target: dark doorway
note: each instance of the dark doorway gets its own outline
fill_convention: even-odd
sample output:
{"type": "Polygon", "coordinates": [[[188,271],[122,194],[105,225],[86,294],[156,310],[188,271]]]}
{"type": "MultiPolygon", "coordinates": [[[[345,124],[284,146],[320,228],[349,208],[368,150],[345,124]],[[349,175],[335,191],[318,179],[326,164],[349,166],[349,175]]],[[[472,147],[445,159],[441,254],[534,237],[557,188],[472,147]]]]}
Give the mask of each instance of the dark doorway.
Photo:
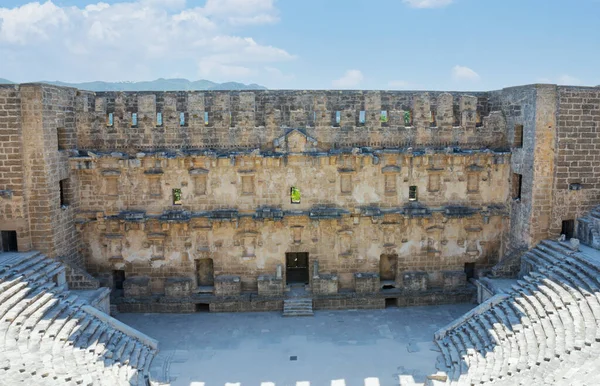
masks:
{"type": "Polygon", "coordinates": [[[16,252],[18,251],[17,240],[17,232],[15,231],[1,231],[2,250],[5,252],[16,252]]]}
{"type": "Polygon", "coordinates": [[[300,253],[286,253],[286,278],[287,284],[300,283],[307,284],[309,280],[308,258],[309,254],[302,252],[300,253]]]}
{"type": "Polygon", "coordinates": [[[196,274],[197,278],[198,286],[214,286],[214,271],[213,260],[210,258],[205,258],[196,260],[196,274]]]}
{"type": "Polygon", "coordinates": [[[113,278],[114,286],[116,290],[122,290],[123,288],[123,284],[125,280],[125,271],[123,270],[114,270],[113,273],[113,278]]]}
{"type": "Polygon", "coordinates": [[[465,263],[464,266],[464,271],[466,274],[466,279],[468,280],[475,277],[475,263],[465,263]]]}
{"type": "Polygon", "coordinates": [[[389,255],[384,254],[380,256],[380,279],[386,281],[390,280],[395,281],[396,277],[397,265],[397,255],[393,254],[389,255]]]}
{"type": "Polygon", "coordinates": [[[574,228],[575,224],[574,220],[564,220],[562,221],[562,225],[561,234],[565,235],[567,240],[568,240],[574,237],[574,228]]]}
{"type": "Polygon", "coordinates": [[[397,308],[398,306],[397,302],[397,298],[385,298],[385,308],[397,308]]]}
{"type": "Polygon", "coordinates": [[[208,303],[198,303],[200,304],[196,304],[195,307],[196,312],[210,312],[210,307],[208,303]]]}

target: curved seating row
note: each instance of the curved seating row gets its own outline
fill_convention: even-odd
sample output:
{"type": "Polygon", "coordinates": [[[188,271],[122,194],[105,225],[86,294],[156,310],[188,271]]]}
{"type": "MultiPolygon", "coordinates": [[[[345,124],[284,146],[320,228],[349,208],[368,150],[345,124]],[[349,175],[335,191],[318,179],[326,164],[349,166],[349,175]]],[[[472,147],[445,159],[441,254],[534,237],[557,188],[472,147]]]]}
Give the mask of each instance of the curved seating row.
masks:
{"type": "Polygon", "coordinates": [[[600,341],[600,251],[582,246],[576,252],[569,244],[558,241],[545,240],[521,257],[525,265],[531,270],[506,292],[506,298],[469,318],[435,340],[440,349],[448,379],[448,384],[461,385],[497,384],[502,385],[543,385],[600,384],[600,375],[592,370],[599,365],[600,341]]]}
{"type": "Polygon", "coordinates": [[[157,350],[136,337],[114,327],[110,317],[100,318],[89,310],[87,302],[72,293],[56,279],[65,269],[63,265],[39,253],[0,253],[0,383],[13,385],[22,384],[51,385],[148,385],[149,366],[157,350]]]}

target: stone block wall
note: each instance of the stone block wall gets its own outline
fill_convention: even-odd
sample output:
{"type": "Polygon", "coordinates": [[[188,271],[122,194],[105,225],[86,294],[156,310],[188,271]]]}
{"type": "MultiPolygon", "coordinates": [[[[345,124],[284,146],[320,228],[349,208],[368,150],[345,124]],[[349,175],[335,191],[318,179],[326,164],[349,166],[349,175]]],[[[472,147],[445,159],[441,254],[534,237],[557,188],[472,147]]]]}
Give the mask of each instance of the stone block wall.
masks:
{"type": "Polygon", "coordinates": [[[151,295],[150,278],[146,276],[137,276],[133,277],[130,277],[125,280],[123,284],[124,296],[128,298],[146,297],[151,295]]]}
{"type": "Polygon", "coordinates": [[[241,294],[242,286],[240,278],[241,277],[229,275],[220,275],[215,277],[215,288],[214,292],[216,296],[235,296],[241,294]]]}
{"type": "Polygon", "coordinates": [[[17,231],[18,251],[29,251],[32,247],[28,211],[24,182],[23,137],[21,118],[21,96],[17,85],[0,85],[0,209],[0,231],[17,231]]]}
{"type": "Polygon", "coordinates": [[[330,295],[338,293],[338,276],[334,274],[320,274],[316,277],[312,276],[311,285],[311,293],[318,295],[330,295]]]}
{"type": "Polygon", "coordinates": [[[192,290],[195,288],[195,284],[192,279],[184,277],[173,277],[165,280],[164,292],[167,297],[179,298],[182,297],[188,297],[192,294],[192,290]]]}
{"type": "Polygon", "coordinates": [[[552,187],[551,218],[549,237],[556,237],[560,234],[563,220],[573,220],[585,216],[589,211],[600,203],[600,88],[559,86],[557,100],[558,107],[556,140],[554,145],[556,150],[555,173],[552,187]]]}
{"type": "Polygon", "coordinates": [[[139,150],[198,148],[270,148],[273,140],[285,134],[284,127],[305,128],[311,136],[327,147],[344,147],[373,146],[399,147],[405,144],[456,144],[477,148],[484,144],[491,147],[504,147],[506,139],[502,115],[490,112],[487,93],[460,93],[383,91],[268,91],[147,92],[113,92],[97,93],[81,92],[78,98],[78,148],[102,150],[134,149],[139,150]],[[179,121],[181,112],[185,118],[184,122],[179,121]],[[162,124],[158,120],[157,114],[161,114],[162,124]],[[359,118],[364,111],[364,122],[359,118]]]}
{"type": "Polygon", "coordinates": [[[284,283],[282,278],[278,278],[274,275],[260,275],[257,280],[258,288],[258,296],[281,296],[284,291],[284,283]]]}
{"type": "Polygon", "coordinates": [[[355,285],[355,293],[375,293],[379,292],[380,288],[380,278],[378,274],[374,273],[354,273],[355,285]]]}

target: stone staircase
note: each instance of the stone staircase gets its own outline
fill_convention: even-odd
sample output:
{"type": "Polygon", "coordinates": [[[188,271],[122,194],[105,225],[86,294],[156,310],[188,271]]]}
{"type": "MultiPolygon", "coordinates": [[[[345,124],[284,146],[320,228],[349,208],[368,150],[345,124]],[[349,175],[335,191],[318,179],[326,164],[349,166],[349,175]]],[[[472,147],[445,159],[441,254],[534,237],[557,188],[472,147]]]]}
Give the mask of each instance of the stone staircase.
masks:
{"type": "Polygon", "coordinates": [[[0,384],[13,385],[19,384],[46,385],[147,385],[149,381],[149,366],[157,351],[157,342],[91,306],[87,301],[67,289],[64,265],[37,252],[22,253],[0,253],[0,384]]]}
{"type": "Polygon", "coordinates": [[[287,317],[296,316],[313,316],[313,304],[311,298],[289,298],[284,300],[284,305],[283,316],[287,317]]]}

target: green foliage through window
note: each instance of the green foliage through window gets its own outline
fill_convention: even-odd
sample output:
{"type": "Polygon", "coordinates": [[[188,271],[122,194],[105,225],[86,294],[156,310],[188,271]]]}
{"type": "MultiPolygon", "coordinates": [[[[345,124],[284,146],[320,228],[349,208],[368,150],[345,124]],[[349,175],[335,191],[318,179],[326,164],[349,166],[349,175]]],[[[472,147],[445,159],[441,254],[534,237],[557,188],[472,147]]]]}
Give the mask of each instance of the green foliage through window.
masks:
{"type": "Polygon", "coordinates": [[[387,111],[381,111],[380,120],[380,122],[384,123],[388,122],[388,116],[387,111]]]}
{"type": "Polygon", "coordinates": [[[181,189],[177,188],[175,189],[173,189],[173,204],[176,205],[182,205],[182,194],[181,189]]]}
{"type": "Polygon", "coordinates": [[[291,203],[300,203],[301,198],[301,194],[299,189],[296,187],[291,187],[291,203]]]}
{"type": "Polygon", "coordinates": [[[411,115],[410,111],[405,111],[403,115],[404,121],[405,126],[410,126],[411,120],[411,115]]]}

